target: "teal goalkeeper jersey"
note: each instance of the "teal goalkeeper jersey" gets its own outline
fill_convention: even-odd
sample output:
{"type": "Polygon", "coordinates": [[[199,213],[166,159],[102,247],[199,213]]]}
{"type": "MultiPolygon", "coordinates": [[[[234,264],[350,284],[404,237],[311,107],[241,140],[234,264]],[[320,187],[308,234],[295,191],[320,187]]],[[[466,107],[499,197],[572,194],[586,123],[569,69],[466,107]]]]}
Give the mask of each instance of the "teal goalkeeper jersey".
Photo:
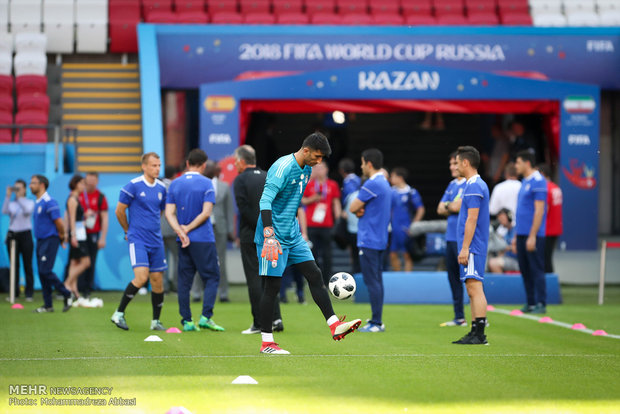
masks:
{"type": "MultiPolygon", "coordinates": [[[[296,216],[305,189],[312,171],[310,166],[300,167],[293,153],[278,159],[271,167],[268,172],[262,196],[259,205],[261,210],[271,210],[274,231],[277,239],[283,248],[291,247],[302,236],[296,216]]],[[[263,244],[263,227],[262,219],[259,214],[254,242],[259,245],[263,244]]]]}

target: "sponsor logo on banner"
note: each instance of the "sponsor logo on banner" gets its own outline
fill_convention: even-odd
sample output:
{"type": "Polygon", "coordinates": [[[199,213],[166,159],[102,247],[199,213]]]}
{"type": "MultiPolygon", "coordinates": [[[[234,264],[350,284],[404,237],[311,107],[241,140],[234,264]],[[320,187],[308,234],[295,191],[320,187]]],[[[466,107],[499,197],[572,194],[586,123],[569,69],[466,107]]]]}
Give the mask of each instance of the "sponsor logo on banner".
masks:
{"type": "Polygon", "coordinates": [[[587,146],[591,144],[591,141],[589,136],[585,134],[569,134],[568,137],[568,143],[569,145],[580,146],[587,146]]]}
{"type": "Polygon", "coordinates": [[[571,113],[592,113],[596,108],[596,103],[592,96],[568,96],[563,102],[563,106],[566,112],[571,113]]]}
{"type": "Polygon", "coordinates": [[[205,100],[204,105],[205,109],[209,112],[230,112],[234,110],[236,106],[236,102],[234,96],[208,96],[205,100]]]}
{"type": "Polygon", "coordinates": [[[232,138],[230,134],[224,133],[211,133],[213,134],[209,134],[208,140],[209,144],[228,144],[232,143],[232,138]]]}
{"type": "Polygon", "coordinates": [[[589,167],[584,163],[580,163],[578,159],[570,159],[570,168],[562,167],[563,172],[566,178],[575,186],[580,189],[586,190],[593,189],[597,183],[595,176],[595,167],[589,167]]]}
{"type": "Polygon", "coordinates": [[[409,72],[403,71],[382,71],[378,72],[370,71],[361,71],[358,75],[358,90],[371,90],[375,91],[386,90],[400,91],[421,90],[435,90],[439,87],[440,81],[439,73],[434,71],[430,72],[424,71],[420,72],[414,71],[409,72]]]}

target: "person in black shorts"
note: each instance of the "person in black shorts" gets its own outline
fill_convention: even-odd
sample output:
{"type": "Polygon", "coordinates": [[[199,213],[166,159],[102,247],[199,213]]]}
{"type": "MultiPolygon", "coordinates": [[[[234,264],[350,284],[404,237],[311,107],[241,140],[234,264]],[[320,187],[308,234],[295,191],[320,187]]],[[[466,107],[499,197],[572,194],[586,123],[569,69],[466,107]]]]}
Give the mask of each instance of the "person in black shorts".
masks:
{"type": "Polygon", "coordinates": [[[85,185],[84,177],[76,173],[69,182],[69,187],[71,191],[66,204],[66,211],[67,229],[68,235],[65,239],[70,241],[69,260],[69,265],[68,274],[65,283],[65,287],[72,292],[75,299],[79,296],[77,281],[79,276],[87,269],[91,266],[91,262],[88,250],[86,229],[84,219],[84,210],[79,201],[79,195],[84,191],[85,185]]]}

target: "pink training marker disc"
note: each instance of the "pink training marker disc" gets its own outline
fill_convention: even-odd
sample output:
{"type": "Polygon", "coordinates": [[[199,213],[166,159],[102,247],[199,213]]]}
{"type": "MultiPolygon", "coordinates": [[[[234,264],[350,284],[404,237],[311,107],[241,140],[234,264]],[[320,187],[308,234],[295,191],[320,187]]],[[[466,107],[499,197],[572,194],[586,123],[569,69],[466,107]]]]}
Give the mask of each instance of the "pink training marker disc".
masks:
{"type": "Polygon", "coordinates": [[[178,328],[174,327],[173,327],[166,329],[166,333],[181,333],[181,332],[178,328]]]}
{"type": "Polygon", "coordinates": [[[552,318],[547,316],[540,318],[538,322],[541,323],[548,323],[553,322],[552,318]]]}
{"type": "Polygon", "coordinates": [[[12,309],[24,309],[24,306],[22,304],[16,303],[11,306],[12,309]]]}
{"type": "Polygon", "coordinates": [[[496,308],[492,305],[487,305],[487,311],[494,311],[495,309],[496,308]]]}
{"type": "Polygon", "coordinates": [[[576,330],[581,330],[586,329],[586,326],[584,324],[580,323],[575,323],[577,324],[572,325],[571,329],[576,330]]]}
{"type": "Polygon", "coordinates": [[[519,316],[523,314],[523,312],[522,311],[518,309],[515,309],[510,312],[511,317],[512,316],[519,316]]]}
{"type": "Polygon", "coordinates": [[[594,336],[607,336],[608,334],[603,330],[596,330],[591,334],[594,336]]]}

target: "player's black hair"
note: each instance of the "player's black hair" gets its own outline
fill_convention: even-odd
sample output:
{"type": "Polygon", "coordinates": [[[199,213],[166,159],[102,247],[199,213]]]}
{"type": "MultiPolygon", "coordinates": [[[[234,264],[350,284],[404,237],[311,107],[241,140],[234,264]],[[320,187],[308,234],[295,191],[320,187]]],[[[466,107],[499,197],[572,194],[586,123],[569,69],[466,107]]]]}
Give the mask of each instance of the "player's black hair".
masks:
{"type": "Polygon", "coordinates": [[[355,169],[355,165],[352,159],[348,158],[345,158],[341,159],[338,165],[339,169],[343,171],[345,174],[349,174],[354,173],[355,169]]]}
{"type": "Polygon", "coordinates": [[[511,223],[513,219],[513,214],[511,210],[507,208],[502,208],[498,213],[498,215],[504,213],[502,214],[506,214],[507,218],[511,223]]]}
{"type": "Polygon", "coordinates": [[[540,163],[542,164],[538,164],[536,168],[544,177],[549,178],[551,177],[551,169],[549,165],[545,163],[540,163]]]}
{"type": "Polygon", "coordinates": [[[234,153],[235,157],[239,158],[239,159],[244,161],[248,165],[256,165],[256,153],[253,147],[249,145],[243,145],[235,149],[234,153]]]}
{"type": "Polygon", "coordinates": [[[314,132],[305,138],[302,144],[302,148],[308,148],[314,151],[320,151],[324,157],[329,157],[331,154],[331,148],[328,141],[327,137],[323,134],[319,132],[314,132]]]}
{"type": "Polygon", "coordinates": [[[69,188],[72,192],[76,188],[78,183],[84,179],[84,177],[83,176],[79,174],[75,174],[71,179],[69,183],[69,188]]]}
{"type": "Polygon", "coordinates": [[[190,150],[187,159],[188,164],[195,167],[200,166],[205,163],[208,159],[208,157],[204,150],[197,148],[190,150]]]}
{"type": "Polygon", "coordinates": [[[26,186],[26,182],[22,179],[18,179],[14,182],[17,184],[17,183],[22,184],[25,188],[26,186]]]}
{"type": "Polygon", "coordinates": [[[178,171],[176,167],[174,166],[169,165],[165,167],[164,172],[164,177],[168,179],[172,179],[176,174],[178,171]]]}
{"type": "Polygon", "coordinates": [[[535,153],[531,150],[522,150],[517,153],[515,158],[521,158],[521,160],[525,162],[529,162],[531,167],[535,167],[536,163],[536,158],[535,153]]]}
{"type": "Polygon", "coordinates": [[[371,148],[363,151],[361,155],[364,161],[372,163],[374,169],[377,170],[381,169],[383,166],[383,155],[381,151],[375,148],[371,148]]]}
{"type": "Polygon", "coordinates": [[[457,150],[457,156],[462,160],[467,160],[471,166],[473,168],[477,170],[480,164],[480,156],[479,151],[475,147],[471,146],[460,146],[457,150]]]}
{"type": "Polygon", "coordinates": [[[392,171],[392,173],[400,177],[404,180],[407,180],[409,174],[407,169],[403,167],[395,167],[392,171]]]}
{"type": "Polygon", "coordinates": [[[33,175],[40,183],[44,185],[45,189],[47,190],[49,186],[49,181],[45,176],[38,174],[33,175]]]}

